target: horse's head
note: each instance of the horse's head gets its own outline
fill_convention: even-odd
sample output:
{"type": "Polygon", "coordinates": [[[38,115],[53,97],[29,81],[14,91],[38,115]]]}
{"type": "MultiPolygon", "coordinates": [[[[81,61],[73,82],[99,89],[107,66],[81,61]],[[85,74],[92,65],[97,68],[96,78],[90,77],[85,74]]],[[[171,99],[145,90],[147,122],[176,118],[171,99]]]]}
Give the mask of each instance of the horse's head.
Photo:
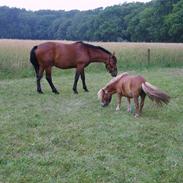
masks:
{"type": "Polygon", "coordinates": [[[102,108],[103,107],[108,106],[111,101],[112,97],[112,96],[108,91],[104,89],[100,89],[97,95],[98,95],[98,99],[100,100],[102,108]]]}
{"type": "Polygon", "coordinates": [[[113,78],[114,77],[117,75],[117,60],[114,53],[110,55],[108,61],[106,63],[106,68],[113,78]]]}

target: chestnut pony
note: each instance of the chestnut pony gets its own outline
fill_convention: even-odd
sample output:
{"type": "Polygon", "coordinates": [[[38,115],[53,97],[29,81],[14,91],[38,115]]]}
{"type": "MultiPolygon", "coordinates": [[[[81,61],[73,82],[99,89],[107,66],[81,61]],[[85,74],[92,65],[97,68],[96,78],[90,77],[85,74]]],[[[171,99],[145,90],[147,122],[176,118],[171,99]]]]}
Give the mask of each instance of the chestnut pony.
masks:
{"type": "Polygon", "coordinates": [[[93,62],[100,62],[104,63],[109,73],[113,76],[117,76],[117,61],[116,57],[107,50],[99,46],[96,46],[89,44],[81,42],[77,42],[70,44],[59,43],[53,42],[47,42],[33,47],[30,53],[30,61],[34,67],[36,73],[37,81],[37,90],[39,93],[43,93],[41,87],[40,81],[43,76],[44,71],[46,71],[46,78],[53,92],[57,94],[59,93],[55,87],[52,81],[51,71],[53,66],[55,66],[61,69],[67,69],[76,68],[75,78],[73,88],[74,93],[78,93],[77,88],[77,83],[80,76],[82,81],[84,91],[88,91],[85,81],[85,77],[84,68],[93,62]]]}
{"type": "Polygon", "coordinates": [[[110,81],[104,88],[100,89],[98,93],[98,97],[101,102],[101,104],[103,107],[108,105],[111,101],[112,95],[117,92],[117,105],[116,110],[120,110],[121,100],[122,96],[123,96],[127,97],[128,105],[128,112],[132,111],[131,110],[130,105],[130,99],[134,97],[135,109],[135,117],[138,117],[141,112],[144,105],[144,102],[146,95],[153,101],[157,102],[155,103],[161,106],[163,103],[168,104],[170,99],[170,97],[165,93],[161,91],[156,87],[147,82],[146,81],[142,76],[136,76],[130,75],[127,73],[122,73],[110,81]],[[140,103],[140,108],[138,99],[140,95],[141,100],[140,103]]]}

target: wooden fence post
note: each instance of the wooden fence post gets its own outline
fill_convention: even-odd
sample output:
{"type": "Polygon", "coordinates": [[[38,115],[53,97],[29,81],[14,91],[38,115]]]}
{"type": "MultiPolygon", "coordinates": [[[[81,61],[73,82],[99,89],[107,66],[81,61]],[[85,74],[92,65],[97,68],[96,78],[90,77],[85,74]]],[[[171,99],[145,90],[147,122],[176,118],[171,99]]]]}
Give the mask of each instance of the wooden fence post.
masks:
{"type": "Polygon", "coordinates": [[[148,59],[147,57],[148,65],[149,67],[150,63],[150,48],[148,48],[147,52],[148,51],[147,55],[148,59]]]}

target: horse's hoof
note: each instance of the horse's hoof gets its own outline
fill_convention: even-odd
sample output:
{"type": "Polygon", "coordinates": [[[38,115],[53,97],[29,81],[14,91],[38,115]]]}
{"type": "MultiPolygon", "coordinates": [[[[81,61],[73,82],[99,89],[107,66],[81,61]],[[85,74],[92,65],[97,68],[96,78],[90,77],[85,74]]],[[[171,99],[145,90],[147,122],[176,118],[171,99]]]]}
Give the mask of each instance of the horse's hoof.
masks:
{"type": "Polygon", "coordinates": [[[52,93],[59,94],[59,92],[57,91],[52,91],[54,92],[52,93]]]}
{"type": "Polygon", "coordinates": [[[40,94],[43,94],[42,90],[40,90],[36,91],[40,94]]]}
{"type": "Polygon", "coordinates": [[[88,89],[84,89],[85,92],[89,92],[89,90],[88,89]]]}
{"type": "Polygon", "coordinates": [[[74,94],[78,94],[78,91],[74,90],[74,92],[73,90],[74,94]]]}

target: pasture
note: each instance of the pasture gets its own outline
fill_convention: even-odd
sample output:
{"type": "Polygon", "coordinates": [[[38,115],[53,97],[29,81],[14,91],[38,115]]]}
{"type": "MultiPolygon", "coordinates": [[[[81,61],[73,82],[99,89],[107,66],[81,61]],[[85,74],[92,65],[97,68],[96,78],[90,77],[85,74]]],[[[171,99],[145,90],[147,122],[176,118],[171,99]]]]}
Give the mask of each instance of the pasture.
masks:
{"type": "Polygon", "coordinates": [[[86,93],[82,90],[81,81],[78,84],[78,95],[73,94],[72,89],[74,74],[74,70],[63,71],[55,68],[53,80],[61,95],[56,95],[52,93],[45,79],[42,80],[44,95],[37,94],[34,73],[33,69],[29,62],[29,52],[31,47],[42,41],[1,40],[0,43],[0,182],[8,182],[12,183],[27,182],[47,182],[92,183],[96,182],[115,183],[140,183],[149,182],[162,183],[175,182],[179,183],[183,182],[183,94],[183,44],[177,44],[113,43],[93,43],[102,46],[111,51],[115,51],[118,61],[119,72],[127,71],[133,74],[141,74],[150,82],[168,93],[171,97],[170,104],[161,108],[157,107],[146,97],[142,116],[137,119],[126,111],[126,99],[122,99],[122,107],[120,111],[115,112],[115,97],[113,97],[111,104],[106,108],[101,107],[97,98],[97,91],[108,82],[111,78],[110,74],[105,71],[104,65],[96,64],[90,65],[86,70],[86,81],[90,92],[86,93]],[[151,61],[149,66],[147,62],[147,48],[151,49],[151,61]]]}

